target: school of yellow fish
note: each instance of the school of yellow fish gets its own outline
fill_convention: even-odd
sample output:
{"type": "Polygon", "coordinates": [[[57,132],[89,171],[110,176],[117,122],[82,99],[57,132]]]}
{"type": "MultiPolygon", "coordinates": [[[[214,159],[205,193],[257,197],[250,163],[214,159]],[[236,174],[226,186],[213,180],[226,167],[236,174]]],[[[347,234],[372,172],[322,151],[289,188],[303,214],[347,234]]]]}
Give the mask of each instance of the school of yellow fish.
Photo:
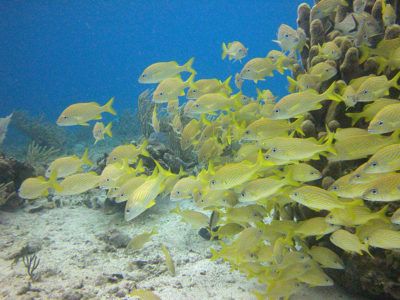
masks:
{"type": "MultiPolygon", "coordinates": [[[[290,94],[277,100],[270,90],[257,90],[257,100],[242,94],[241,87],[247,81],[258,82],[291,69],[297,61],[297,53],[309,45],[305,31],[282,24],[279,29],[276,42],[282,50],[272,50],[264,57],[253,58],[244,63],[241,71],[224,80],[200,78],[193,68],[194,58],[181,65],[174,61],[155,63],[145,69],[138,79],[141,84],[156,84],[152,100],[156,104],[152,117],[152,125],[156,133],[160,131],[159,110],[165,105],[168,113],[169,123],[180,139],[182,150],[195,152],[198,159],[197,171],[173,173],[165,169],[155,160],[156,166],[151,175],[146,175],[140,156],[150,156],[146,149],[147,140],[137,146],[130,144],[117,146],[108,156],[107,164],[101,174],[85,172],[83,167],[92,165],[87,150],[82,157],[72,156],[59,158],[50,164],[45,177],[29,178],[22,184],[19,193],[22,198],[33,199],[47,195],[51,189],[57,195],[76,195],[98,187],[108,191],[108,196],[118,202],[125,202],[125,221],[131,221],[155,204],[157,197],[169,195],[171,201],[193,201],[199,210],[183,210],[178,207],[172,211],[196,229],[208,228],[212,239],[220,239],[220,246],[212,250],[214,259],[222,258],[249,277],[255,277],[266,286],[265,290],[255,292],[260,299],[276,299],[289,296],[306,286],[333,286],[333,280],[324,273],[325,268],[341,269],[345,267],[340,257],[330,249],[316,245],[309,247],[306,240],[311,237],[320,238],[330,234],[329,240],[340,249],[361,255],[375,248],[400,249],[400,209],[391,216],[386,215],[387,205],[374,212],[364,205],[368,201],[391,203],[400,200],[400,100],[388,98],[390,89],[400,90],[400,38],[381,41],[374,49],[368,44],[365,35],[374,35],[379,29],[364,9],[365,1],[354,1],[354,10],[350,15],[359,24],[363,24],[357,32],[349,32],[350,19],[334,25],[343,34],[336,39],[348,39],[361,50],[360,63],[373,56],[379,64],[379,73],[360,77],[347,83],[334,81],[338,69],[335,63],[344,57],[335,40],[319,46],[319,55],[323,60],[296,78],[287,77],[290,94]],[[354,127],[340,128],[332,132],[328,128],[320,138],[304,138],[302,124],[309,112],[319,110],[326,101],[344,103],[348,109],[362,107],[361,111],[346,113],[354,126],[361,118],[370,125],[365,129],[354,127]],[[338,162],[364,159],[365,163],[338,179],[327,189],[320,188],[322,175],[313,162],[322,158],[332,162],[338,162]],[[321,214],[317,217],[300,221],[289,216],[286,208],[292,206],[304,206],[321,214]],[[232,76],[237,92],[233,93],[232,76]],[[208,217],[212,211],[215,218],[208,217]]],[[[62,112],[56,123],[61,126],[82,125],[87,126],[89,121],[97,120],[92,132],[96,143],[107,135],[111,137],[111,123],[106,126],[99,121],[102,113],[114,114],[113,98],[103,106],[95,102],[73,104],[62,112]]],[[[240,41],[222,43],[222,58],[242,62],[250,52],[240,41]]],[[[347,1],[322,0],[311,9],[311,19],[323,19],[334,13],[339,5],[348,6],[347,1]]],[[[392,7],[383,0],[382,19],[385,27],[394,24],[396,18],[392,7]]],[[[156,231],[137,236],[128,246],[131,250],[140,249],[156,231]]],[[[171,274],[175,274],[174,264],[167,248],[162,246],[171,274]]]]}

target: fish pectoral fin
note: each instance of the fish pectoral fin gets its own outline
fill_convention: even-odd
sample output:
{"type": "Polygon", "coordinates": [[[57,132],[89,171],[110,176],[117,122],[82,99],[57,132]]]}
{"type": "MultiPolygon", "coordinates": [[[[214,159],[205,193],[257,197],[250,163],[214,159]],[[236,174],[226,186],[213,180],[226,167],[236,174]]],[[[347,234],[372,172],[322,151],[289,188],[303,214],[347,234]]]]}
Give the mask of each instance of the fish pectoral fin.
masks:
{"type": "Polygon", "coordinates": [[[102,116],[100,114],[96,116],[95,115],[94,120],[98,120],[102,119],[102,116]]]}
{"type": "Polygon", "coordinates": [[[154,199],[150,201],[146,207],[146,209],[148,209],[155,205],[156,204],[155,199],[154,199]]]}
{"type": "Polygon", "coordinates": [[[79,125],[84,126],[89,126],[89,123],[85,122],[81,123],[79,123],[79,125]]]}

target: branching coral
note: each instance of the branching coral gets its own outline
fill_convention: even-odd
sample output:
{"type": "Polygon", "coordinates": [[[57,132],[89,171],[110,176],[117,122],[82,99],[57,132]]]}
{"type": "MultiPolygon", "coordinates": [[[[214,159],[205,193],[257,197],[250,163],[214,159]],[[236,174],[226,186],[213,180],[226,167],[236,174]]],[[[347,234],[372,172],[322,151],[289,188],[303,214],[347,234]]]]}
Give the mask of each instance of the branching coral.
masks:
{"type": "Polygon", "coordinates": [[[27,273],[32,281],[34,281],[38,279],[38,275],[34,273],[38,267],[40,263],[40,259],[34,254],[32,255],[25,255],[23,258],[23,262],[26,268],[27,273]]]}
{"type": "Polygon", "coordinates": [[[44,171],[47,163],[49,163],[51,159],[52,159],[58,154],[60,150],[52,147],[42,146],[38,145],[35,141],[32,141],[29,145],[28,147],[25,161],[36,169],[37,173],[43,174],[44,171]]]}

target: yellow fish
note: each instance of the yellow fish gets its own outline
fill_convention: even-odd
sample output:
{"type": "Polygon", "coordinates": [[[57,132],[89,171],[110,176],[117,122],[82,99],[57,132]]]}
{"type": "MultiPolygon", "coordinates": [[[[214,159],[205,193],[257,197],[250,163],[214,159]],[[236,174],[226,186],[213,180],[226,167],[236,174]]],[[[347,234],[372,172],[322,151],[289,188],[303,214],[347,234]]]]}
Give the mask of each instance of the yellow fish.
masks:
{"type": "Polygon", "coordinates": [[[85,165],[92,166],[93,162],[89,158],[88,153],[88,149],[85,149],[83,156],[80,158],[76,155],[57,158],[57,159],[50,163],[49,167],[46,170],[45,175],[47,178],[50,177],[53,172],[56,172],[58,178],[63,178],[76,173],[82,170],[82,166],[85,165]]]}
{"type": "Polygon", "coordinates": [[[371,182],[369,187],[361,197],[366,200],[373,201],[387,202],[400,200],[400,173],[395,173],[390,175],[378,177],[375,181],[371,182]]]}
{"type": "Polygon", "coordinates": [[[330,286],[335,285],[333,281],[329,276],[325,274],[321,268],[316,264],[312,264],[312,265],[311,269],[304,273],[300,276],[297,279],[302,282],[306,283],[312,287],[319,286],[330,286]]]}
{"type": "Polygon", "coordinates": [[[129,293],[129,296],[134,297],[139,297],[140,299],[141,300],[161,300],[161,298],[152,291],[148,290],[146,290],[134,289],[133,291],[129,293]]]}
{"type": "Polygon", "coordinates": [[[393,104],[386,106],[379,111],[373,118],[370,123],[368,127],[368,132],[375,134],[381,134],[391,132],[400,129],[400,121],[398,117],[400,110],[400,103],[396,104],[393,104]]]}
{"type": "Polygon", "coordinates": [[[380,210],[376,212],[372,212],[368,207],[362,206],[353,207],[344,209],[333,209],[327,217],[326,215],[326,222],[336,225],[349,226],[349,227],[361,225],[366,223],[374,219],[381,219],[386,220],[385,214],[387,210],[387,205],[380,210]]]}
{"type": "Polygon", "coordinates": [[[114,100],[113,96],[104,106],[100,106],[97,102],[78,103],[74,104],[65,109],[57,119],[57,125],[62,126],[67,126],[80,125],[89,126],[88,121],[94,120],[98,120],[102,118],[101,113],[107,112],[113,115],[117,115],[115,111],[112,107],[114,100]]]}
{"type": "Polygon", "coordinates": [[[192,143],[199,134],[201,133],[200,128],[201,126],[199,121],[195,119],[192,119],[189,123],[188,122],[184,128],[183,128],[181,136],[181,144],[182,150],[186,150],[192,146],[192,143]]]}
{"type": "Polygon", "coordinates": [[[153,228],[150,232],[145,232],[136,236],[132,238],[126,247],[126,251],[133,251],[140,250],[146,243],[150,241],[151,237],[156,234],[158,234],[157,230],[153,228]]]}
{"type": "Polygon", "coordinates": [[[274,40],[274,42],[278,43],[281,48],[283,52],[288,52],[293,53],[297,50],[301,51],[304,46],[305,46],[306,38],[305,32],[300,27],[296,30],[289,26],[290,25],[283,24],[278,28],[277,40],[274,40]]]}
{"type": "Polygon", "coordinates": [[[368,245],[363,244],[356,235],[342,229],[340,229],[336,231],[330,236],[330,240],[333,244],[347,252],[354,252],[360,254],[358,255],[363,255],[363,251],[368,253],[369,255],[368,245]]]}
{"type": "Polygon", "coordinates": [[[48,180],[42,176],[30,178],[25,179],[22,183],[18,191],[19,197],[30,200],[49,195],[49,189],[52,188],[56,190],[56,191],[60,191],[61,189],[60,185],[57,182],[57,173],[53,172],[48,180]]]}
{"type": "Polygon", "coordinates": [[[181,134],[183,127],[183,126],[180,114],[179,112],[175,114],[170,124],[172,128],[176,134],[181,134]]]}
{"type": "Polygon", "coordinates": [[[157,114],[157,107],[155,104],[152,114],[152,120],[151,125],[153,128],[154,132],[159,133],[160,131],[160,124],[157,114]]]}
{"type": "Polygon", "coordinates": [[[194,72],[185,82],[179,76],[165,79],[159,83],[153,94],[152,102],[160,104],[163,103],[167,103],[170,101],[177,101],[180,96],[184,96],[185,94],[184,90],[192,84],[195,74],[194,72]]]}
{"type": "Polygon", "coordinates": [[[111,130],[112,126],[112,122],[111,122],[106,126],[101,122],[96,122],[95,127],[94,125],[93,130],[92,132],[95,139],[95,144],[99,141],[104,139],[105,135],[107,135],[110,137],[112,137],[112,132],[111,130]]]}
{"type": "Polygon", "coordinates": [[[238,198],[235,192],[228,190],[200,190],[195,193],[194,198],[197,207],[205,209],[208,209],[216,207],[231,207],[235,206],[238,202],[238,198]]]}
{"type": "Polygon", "coordinates": [[[224,147],[221,143],[219,143],[217,138],[216,137],[212,137],[202,143],[199,149],[198,154],[198,161],[204,163],[208,162],[210,159],[214,159],[215,162],[219,156],[222,154],[224,147]]]}
{"type": "Polygon", "coordinates": [[[140,155],[146,156],[150,156],[146,149],[148,142],[147,140],[143,140],[145,141],[138,147],[132,144],[122,145],[118,146],[111,151],[107,159],[107,164],[118,162],[125,160],[129,163],[135,163],[140,155]]]}
{"type": "Polygon", "coordinates": [[[369,182],[363,183],[356,183],[352,182],[352,179],[354,175],[353,173],[350,173],[336,180],[327,190],[335,194],[340,197],[352,199],[353,198],[360,198],[367,189],[369,187],[370,183],[369,182]]]}
{"type": "Polygon", "coordinates": [[[331,210],[337,208],[345,209],[350,206],[362,205],[364,203],[360,200],[355,200],[350,202],[346,201],[341,201],[337,196],[330,192],[314,186],[303,186],[292,191],[289,196],[293,200],[297,202],[314,210],[331,210]]]}
{"type": "Polygon", "coordinates": [[[303,238],[311,236],[317,236],[317,239],[322,237],[327,234],[331,233],[339,229],[341,227],[331,224],[327,223],[324,217],[314,217],[316,218],[312,218],[299,222],[298,226],[295,230],[295,234],[302,236],[303,238]]]}
{"type": "Polygon", "coordinates": [[[121,162],[119,161],[116,163],[108,164],[103,170],[100,176],[100,183],[99,181],[100,188],[104,189],[108,189],[113,188],[117,186],[117,184],[123,176],[128,175],[130,176],[134,174],[134,169],[130,167],[126,159],[121,162]]]}
{"type": "Polygon", "coordinates": [[[155,161],[157,167],[151,176],[131,194],[126,204],[125,209],[125,220],[129,222],[141,214],[146,210],[154,205],[156,197],[164,191],[165,187],[165,181],[170,177],[175,175],[165,170],[159,165],[159,163],[155,161]]]}
{"type": "Polygon", "coordinates": [[[320,19],[321,19],[330,15],[337,10],[339,6],[343,6],[347,7],[348,5],[347,1],[345,0],[322,0],[317,3],[312,7],[310,16],[311,20],[320,19]]]}
{"type": "Polygon", "coordinates": [[[386,0],[381,0],[382,6],[382,19],[385,26],[390,26],[396,23],[396,13],[392,5],[386,3],[386,0]]]}
{"type": "Polygon", "coordinates": [[[146,68],[140,76],[138,82],[148,84],[153,83],[158,83],[168,78],[174,77],[182,72],[189,72],[193,74],[196,72],[192,69],[192,65],[195,58],[191,58],[188,62],[181,66],[177,62],[173,61],[165,62],[161,62],[155,63],[146,68]]]}
{"type": "Polygon", "coordinates": [[[274,164],[264,160],[262,152],[260,150],[256,163],[253,164],[245,161],[237,163],[231,163],[227,164],[215,171],[208,169],[211,175],[209,181],[210,188],[216,190],[225,190],[237,186],[246,182],[253,178],[256,173],[262,168],[270,166],[274,164]]]}
{"type": "Polygon", "coordinates": [[[400,85],[398,83],[400,76],[400,71],[391,79],[389,81],[386,75],[376,76],[369,78],[362,83],[354,96],[357,102],[370,102],[389,95],[389,89],[394,88],[398,90],[400,89],[400,85]]]}
{"type": "Polygon", "coordinates": [[[339,60],[342,54],[340,49],[334,41],[330,41],[325,43],[321,46],[322,45],[318,45],[319,47],[319,55],[326,58],[330,60],[339,60]]]}
{"type": "Polygon", "coordinates": [[[320,172],[316,169],[310,165],[305,163],[297,163],[299,164],[295,164],[287,166],[284,168],[285,173],[290,174],[290,178],[295,181],[300,182],[305,182],[314,181],[320,179],[322,176],[321,172],[320,172]]]}
{"type": "Polygon", "coordinates": [[[100,182],[101,177],[94,172],[90,172],[86,173],[80,173],[71,175],[67,177],[62,181],[60,183],[61,190],[56,192],[56,194],[64,196],[69,195],[75,195],[83,193],[92,189],[98,186],[100,182]]]}
{"type": "Polygon", "coordinates": [[[227,237],[231,237],[243,231],[244,227],[239,224],[235,223],[228,223],[218,227],[217,231],[212,235],[217,236],[221,239],[227,237]]]}
{"type": "Polygon", "coordinates": [[[206,215],[197,211],[191,210],[181,210],[179,206],[176,207],[176,208],[171,211],[172,212],[177,214],[181,216],[183,221],[190,224],[193,228],[197,229],[205,227],[207,227],[209,222],[209,217],[206,215]]]}
{"type": "Polygon", "coordinates": [[[293,93],[286,96],[281,99],[277,102],[273,108],[271,119],[287,119],[301,116],[310,111],[317,110],[323,106],[319,103],[325,100],[332,100],[338,102],[342,101],[342,99],[339,95],[335,93],[335,81],[324,93],[320,94],[313,90],[308,90],[301,92],[293,93]]]}
{"type": "Polygon", "coordinates": [[[113,192],[113,193],[109,196],[114,197],[116,202],[119,203],[127,201],[132,193],[147,180],[147,177],[143,176],[139,176],[141,177],[133,177],[129,179],[125,182],[113,192]]]}
{"type": "Polygon", "coordinates": [[[239,61],[248,55],[248,50],[241,42],[237,41],[234,41],[227,44],[229,45],[224,44],[226,43],[222,43],[222,60],[224,60],[228,55],[229,60],[239,61]]]}
{"type": "Polygon", "coordinates": [[[318,262],[322,267],[323,268],[340,269],[344,269],[344,264],[341,258],[334,252],[328,248],[319,246],[313,246],[308,252],[316,262],[318,262]]]}
{"type": "Polygon", "coordinates": [[[366,122],[370,122],[373,118],[380,110],[389,105],[399,103],[399,100],[393,99],[380,98],[372,103],[365,105],[362,111],[360,112],[350,113],[346,113],[346,116],[350,117],[352,120],[352,126],[354,126],[358,121],[359,120],[363,118],[366,122]]]}
{"type": "Polygon", "coordinates": [[[162,250],[165,257],[166,264],[169,271],[172,276],[174,276],[176,275],[175,266],[174,262],[168,249],[163,243],[162,245],[162,250]]]}
{"type": "Polygon", "coordinates": [[[235,86],[240,90],[242,89],[242,87],[244,80],[245,79],[241,78],[240,73],[236,73],[234,79],[235,86]]]}
{"type": "Polygon", "coordinates": [[[255,82],[261,81],[265,80],[265,77],[269,76],[273,76],[273,72],[276,68],[275,64],[270,60],[272,59],[264,58],[253,58],[245,64],[245,65],[241,71],[239,77],[243,80],[251,80],[255,82]]]}
{"type": "Polygon", "coordinates": [[[223,82],[217,79],[202,79],[194,82],[190,84],[189,90],[187,92],[186,98],[190,100],[195,100],[202,96],[206,94],[213,93],[220,93],[224,94],[228,96],[232,93],[232,88],[231,90],[230,85],[231,75],[223,82]]]}
{"type": "Polygon", "coordinates": [[[319,80],[322,82],[326,81],[334,77],[337,73],[338,72],[335,66],[327,62],[322,62],[317,64],[310,68],[309,73],[310,75],[319,77],[319,80]]]}
{"type": "Polygon", "coordinates": [[[180,179],[174,186],[171,192],[170,196],[170,200],[173,201],[179,201],[184,200],[193,199],[194,192],[198,191],[202,188],[202,184],[197,178],[193,176],[188,176],[190,177],[185,177],[180,179]]]}
{"type": "Polygon", "coordinates": [[[385,229],[379,229],[372,231],[370,235],[365,237],[364,240],[369,246],[378,248],[389,249],[400,249],[400,231],[391,230],[385,229]]]}
{"type": "Polygon", "coordinates": [[[241,100],[242,94],[240,92],[236,94],[229,97],[223,94],[219,93],[214,93],[206,94],[198,98],[193,104],[187,113],[187,115],[192,116],[196,116],[200,115],[204,113],[213,113],[221,110],[228,111],[232,109],[239,109],[242,105],[241,100]]]}
{"type": "Polygon", "coordinates": [[[393,144],[380,149],[371,157],[369,159],[365,164],[365,167],[361,170],[365,173],[370,174],[375,174],[386,173],[400,170],[400,144],[393,144]]]}

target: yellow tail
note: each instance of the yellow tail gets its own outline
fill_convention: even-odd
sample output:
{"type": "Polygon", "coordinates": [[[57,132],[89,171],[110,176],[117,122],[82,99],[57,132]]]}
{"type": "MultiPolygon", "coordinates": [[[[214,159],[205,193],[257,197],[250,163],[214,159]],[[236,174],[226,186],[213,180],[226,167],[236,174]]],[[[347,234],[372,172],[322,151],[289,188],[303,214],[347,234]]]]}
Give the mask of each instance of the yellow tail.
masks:
{"type": "Polygon", "coordinates": [[[114,136],[112,134],[111,127],[112,129],[112,122],[110,122],[105,128],[105,134],[106,134],[110,137],[114,136]]]}
{"type": "Polygon", "coordinates": [[[191,73],[196,73],[194,69],[193,70],[192,65],[194,61],[194,57],[193,57],[189,59],[183,66],[184,69],[191,73]]]}
{"type": "Polygon", "coordinates": [[[113,97],[102,107],[104,112],[107,112],[113,115],[116,115],[117,114],[115,110],[114,110],[112,106],[114,101],[114,97],[113,97]]]}
{"type": "Polygon", "coordinates": [[[88,148],[86,148],[83,155],[82,156],[81,161],[85,164],[89,166],[93,166],[93,162],[89,159],[88,150],[88,148]]]}
{"type": "Polygon", "coordinates": [[[222,53],[221,57],[223,61],[226,57],[228,53],[227,52],[228,50],[225,43],[222,43],[222,53]]]}
{"type": "Polygon", "coordinates": [[[227,95],[230,95],[232,92],[232,90],[230,86],[230,81],[232,77],[233,76],[229,76],[222,84],[225,90],[227,95]]]}

